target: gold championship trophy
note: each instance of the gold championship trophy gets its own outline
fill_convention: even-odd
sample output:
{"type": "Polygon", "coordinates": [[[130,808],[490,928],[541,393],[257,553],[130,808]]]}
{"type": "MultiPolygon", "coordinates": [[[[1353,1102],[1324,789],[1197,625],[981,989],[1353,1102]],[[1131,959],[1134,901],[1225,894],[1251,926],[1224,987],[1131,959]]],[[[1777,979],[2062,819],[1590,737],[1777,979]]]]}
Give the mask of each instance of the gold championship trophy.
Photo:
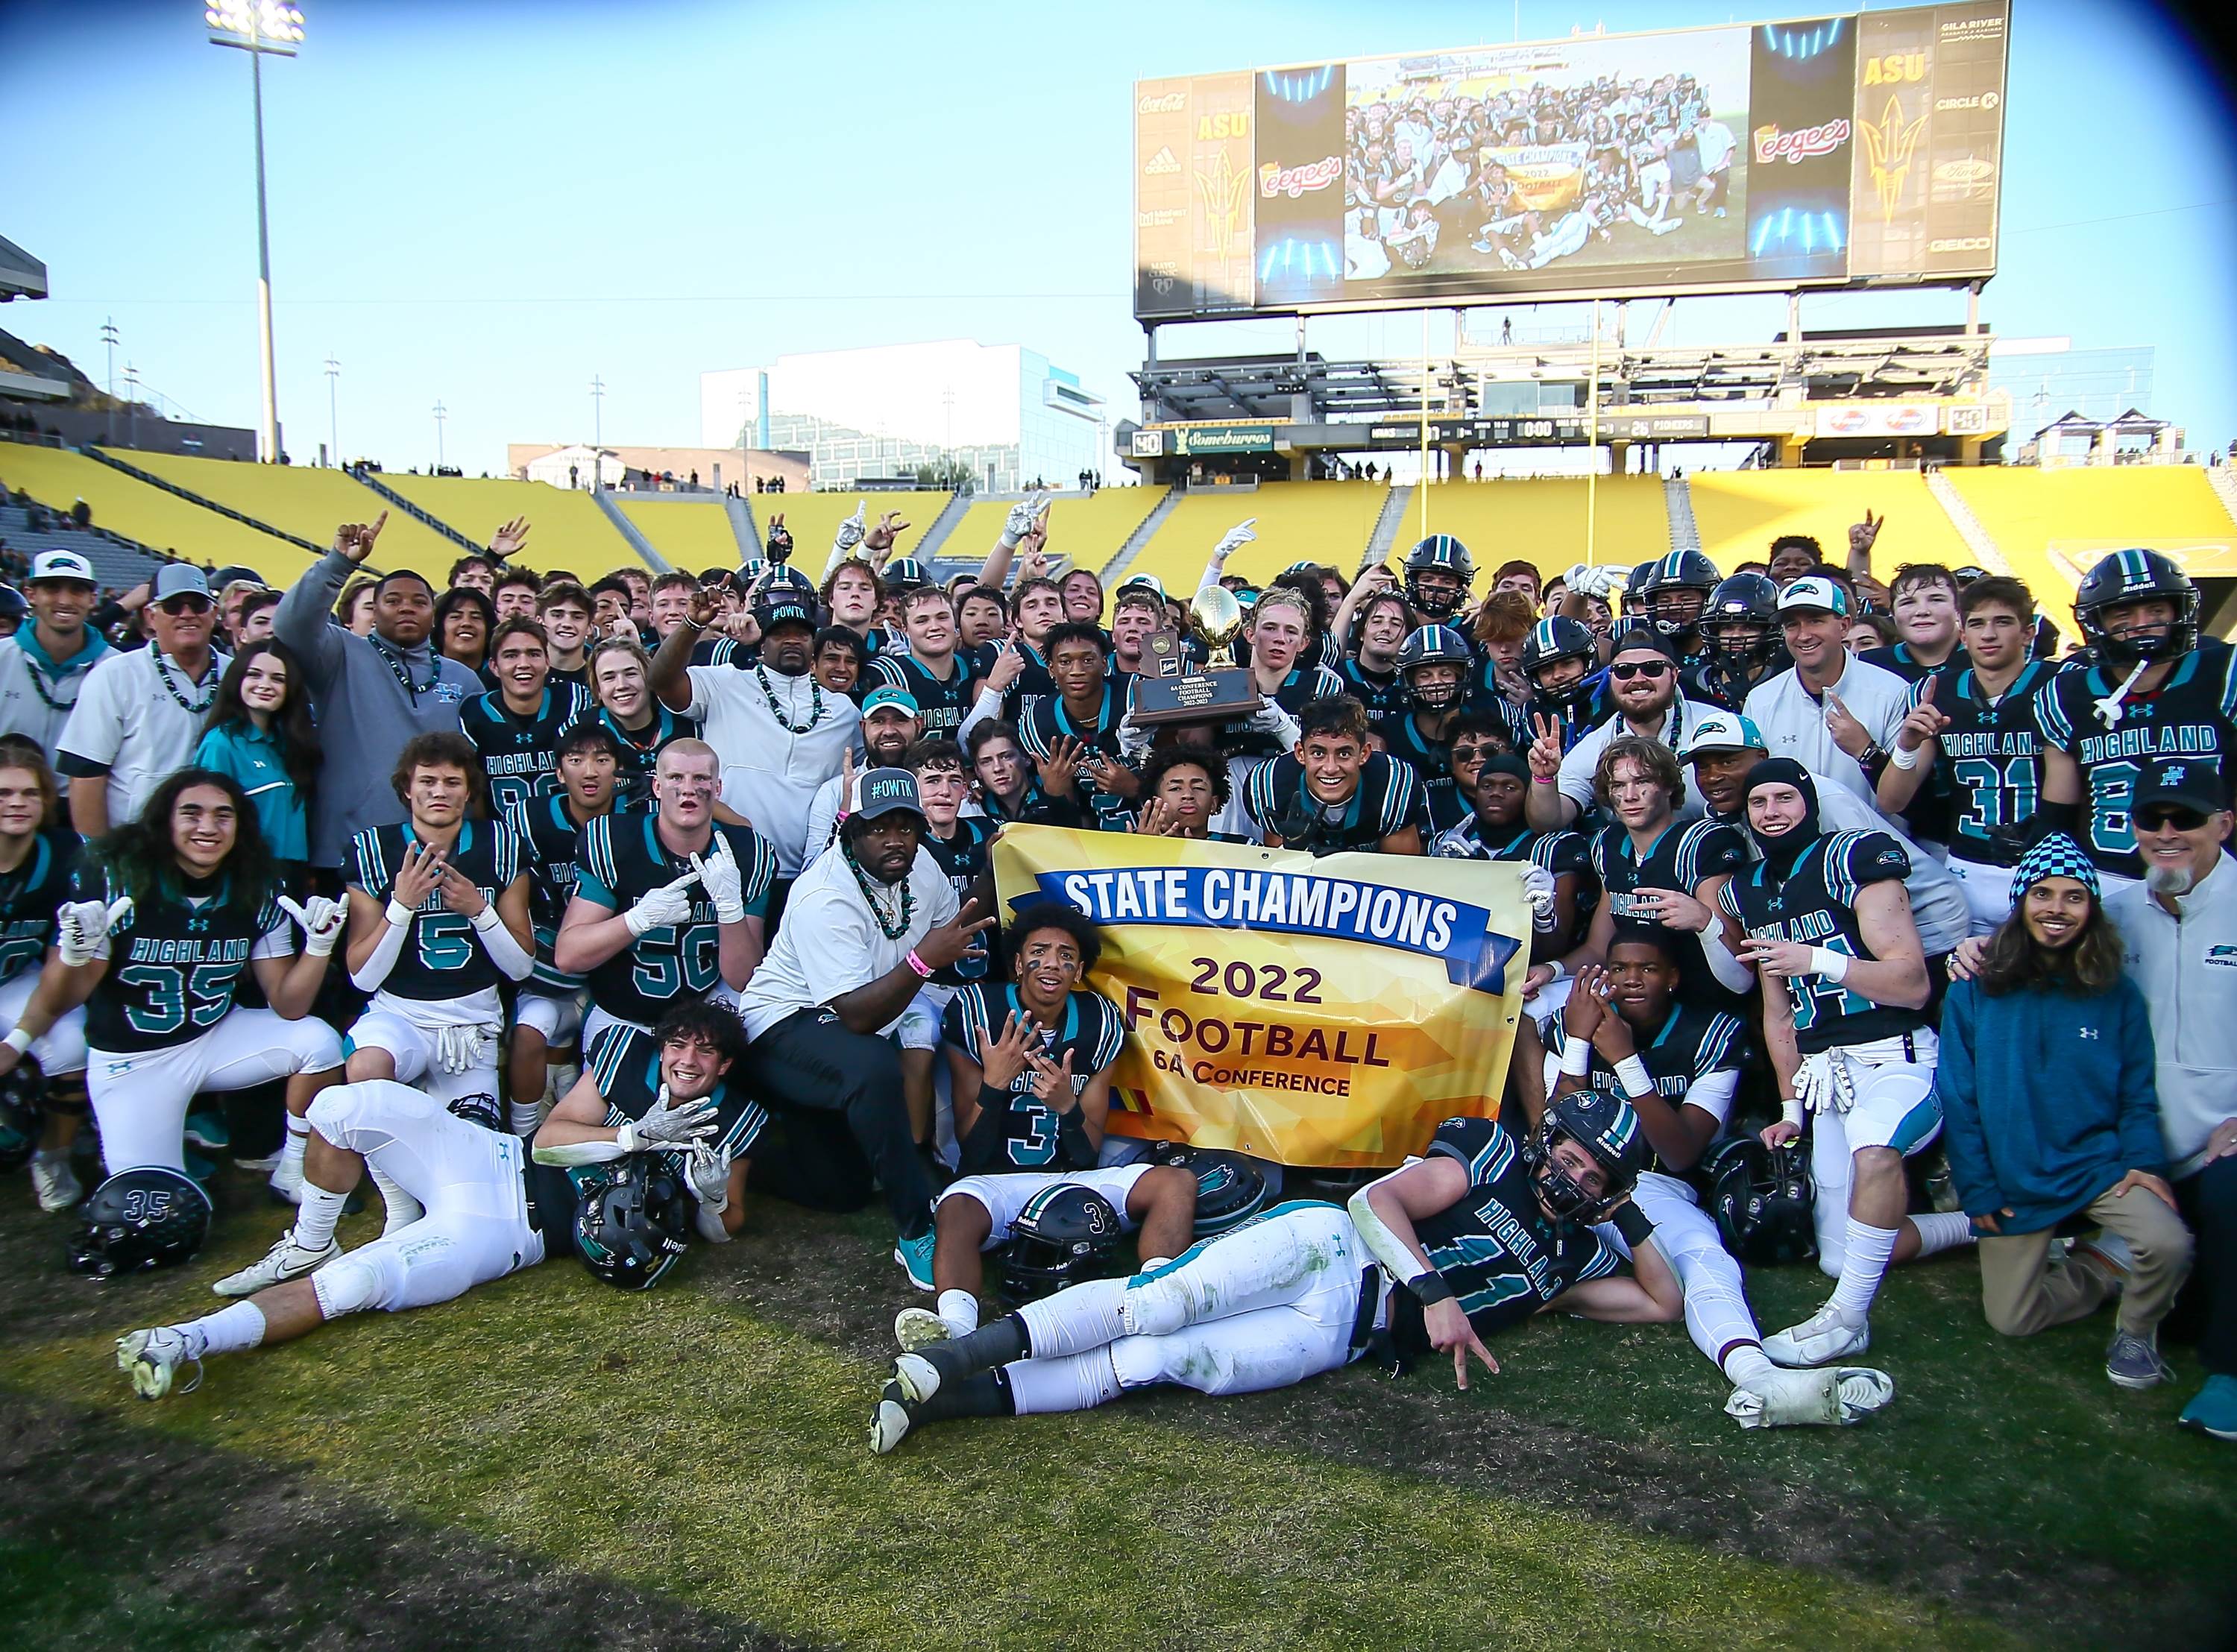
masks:
{"type": "Polygon", "coordinates": [[[1260,695],[1248,671],[1236,666],[1229,648],[1243,625],[1243,613],[1232,593],[1216,584],[1199,592],[1190,605],[1189,630],[1210,655],[1204,667],[1191,668],[1179,634],[1169,629],[1152,634],[1143,644],[1150,666],[1135,683],[1132,718],[1138,727],[1151,728],[1184,725],[1219,724],[1244,721],[1257,711],[1260,695]]]}

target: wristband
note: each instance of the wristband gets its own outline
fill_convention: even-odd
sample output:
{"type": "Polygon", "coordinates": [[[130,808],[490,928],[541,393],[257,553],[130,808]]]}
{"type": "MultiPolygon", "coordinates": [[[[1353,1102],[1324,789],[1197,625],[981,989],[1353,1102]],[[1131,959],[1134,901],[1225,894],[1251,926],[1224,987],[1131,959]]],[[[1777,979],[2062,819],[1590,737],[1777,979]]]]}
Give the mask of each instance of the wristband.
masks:
{"type": "Polygon", "coordinates": [[[386,909],[386,918],[388,924],[398,928],[409,928],[415,915],[412,910],[392,894],[386,909]]]}
{"type": "Polygon", "coordinates": [[[32,1035],[18,1025],[9,1032],[0,1041],[14,1050],[20,1056],[27,1053],[33,1040],[32,1035]]]}
{"type": "Polygon", "coordinates": [[[704,632],[708,629],[706,625],[691,618],[688,614],[683,617],[683,623],[690,626],[696,631],[704,632]]]}
{"type": "Polygon", "coordinates": [[[1800,1129],[1805,1122],[1805,1109],[1799,1098],[1785,1097],[1781,1100],[1781,1122],[1800,1129]]]}
{"type": "Polygon", "coordinates": [[[1567,1039],[1562,1053],[1561,1070],[1567,1076],[1581,1079],[1588,1076],[1593,1051],[1588,1040],[1572,1037],[1567,1039]]]}
{"type": "Polygon", "coordinates": [[[493,902],[487,902],[481,912],[474,915],[469,921],[476,931],[485,933],[498,927],[501,921],[493,902]]]}
{"type": "Polygon", "coordinates": [[[1634,1250],[1652,1239],[1654,1233],[1654,1224],[1633,1201],[1628,1200],[1613,1213],[1610,1220],[1627,1243],[1634,1250]]]}
{"type": "Polygon", "coordinates": [[[921,979],[928,979],[934,972],[934,968],[922,960],[916,950],[913,949],[906,955],[905,961],[909,968],[921,979]]]}
{"type": "Polygon", "coordinates": [[[1615,1076],[1627,1097],[1638,1096],[1657,1090],[1655,1083],[1646,1069],[1642,1057],[1634,1053],[1617,1063],[1614,1070],[1615,1076]]]}
{"type": "Polygon", "coordinates": [[[1848,955],[1825,948],[1811,947],[1811,971],[1838,985],[1844,980],[1852,960],[1848,955]]]}
{"type": "Polygon", "coordinates": [[[1533,784],[1544,785],[1553,785],[1558,783],[1558,775],[1551,777],[1540,776],[1533,773],[1531,779],[1533,784]]]}
{"type": "Polygon", "coordinates": [[[1425,1306],[1453,1299],[1455,1293],[1451,1287],[1435,1268],[1431,1268],[1406,1281],[1408,1287],[1425,1306]]]}
{"type": "Polygon", "coordinates": [[[1548,984],[1560,981],[1568,975],[1565,960],[1557,958],[1542,961],[1553,971],[1548,984]]]}
{"type": "Polygon", "coordinates": [[[1890,764],[1898,770],[1908,772],[1917,767],[1921,760],[1920,748],[1905,750],[1898,742],[1888,747],[1887,754],[1890,764]]]}

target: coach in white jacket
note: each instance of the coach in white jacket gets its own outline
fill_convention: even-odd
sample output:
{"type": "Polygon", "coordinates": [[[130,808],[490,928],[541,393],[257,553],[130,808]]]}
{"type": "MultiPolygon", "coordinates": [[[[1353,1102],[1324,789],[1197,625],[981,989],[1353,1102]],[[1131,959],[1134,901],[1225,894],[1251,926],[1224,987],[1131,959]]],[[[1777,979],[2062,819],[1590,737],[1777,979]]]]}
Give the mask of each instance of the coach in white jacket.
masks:
{"type": "Polygon", "coordinates": [[[1808,770],[1857,794],[1889,830],[1900,826],[1881,811],[1866,762],[1888,748],[1908,712],[1908,686],[1899,675],[1853,657],[1845,642],[1850,606],[1844,591],[1830,579],[1814,576],[1795,580],[1782,594],[1778,605],[1785,643],[1795,666],[1758,685],[1748,695],[1743,710],[1768,739],[1772,755],[1793,759],[1808,770]]]}

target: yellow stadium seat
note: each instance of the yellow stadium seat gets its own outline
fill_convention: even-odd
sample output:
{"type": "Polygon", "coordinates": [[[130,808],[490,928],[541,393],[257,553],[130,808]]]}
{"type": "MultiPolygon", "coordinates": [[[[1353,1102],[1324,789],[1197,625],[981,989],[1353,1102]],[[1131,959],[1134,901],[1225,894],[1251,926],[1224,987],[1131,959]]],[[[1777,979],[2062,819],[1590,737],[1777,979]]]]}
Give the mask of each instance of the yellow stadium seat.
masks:
{"type": "Polygon", "coordinates": [[[656,494],[637,496],[618,493],[612,496],[623,512],[672,567],[694,572],[717,567],[735,569],[745,559],[724,505],[706,499],[656,494]]]}
{"type": "MultiPolygon", "coordinates": [[[[1163,485],[1104,488],[1091,497],[1062,494],[1052,501],[1048,550],[1052,556],[1099,572],[1169,491],[1163,485]]],[[[940,547],[938,555],[957,560],[981,559],[994,549],[1015,498],[980,500],[970,506],[940,547]]]]}
{"type": "MultiPolygon", "coordinates": [[[[322,547],[331,544],[337,527],[347,522],[371,522],[389,507],[387,502],[341,470],[246,463],[125,450],[115,451],[117,458],[205,497],[322,547]]],[[[463,550],[400,510],[390,510],[372,560],[383,571],[409,568],[440,583],[463,550]]],[[[270,583],[289,584],[313,559],[298,548],[274,542],[279,553],[255,564],[270,583]]]]}
{"type": "Polygon", "coordinates": [[[71,451],[0,442],[0,481],[50,507],[67,511],[81,497],[91,507],[94,525],[134,539],[158,552],[168,552],[196,563],[241,563],[257,569],[269,582],[285,583],[309,563],[307,554],[284,541],[217,514],[71,451]]]}
{"type": "Polygon", "coordinates": [[[2198,578],[2237,576],[2237,527],[2201,469],[2192,466],[2119,466],[2042,471],[2029,467],[1952,468],[1943,471],[2053,618],[2062,616],[2084,572],[2108,550],[2135,547],[2163,550],[2198,578]]]}
{"type": "Polygon", "coordinates": [[[1590,488],[1582,477],[1509,478],[1436,483],[1414,492],[1393,545],[1393,569],[1402,567],[1404,555],[1424,534],[1454,534],[1468,546],[1479,576],[1478,592],[1489,589],[1489,573],[1508,560],[1528,560],[1549,578],[1578,562],[1631,564],[1664,555],[1671,549],[1665,492],[1659,477],[1599,477],[1590,488]]]}
{"type": "Polygon", "coordinates": [[[587,491],[562,489],[538,482],[498,478],[436,477],[383,473],[380,482],[449,525],[484,544],[499,526],[518,516],[530,519],[528,544],[514,561],[532,569],[565,569],[589,582],[618,569],[642,569],[646,565],[587,491]]]}
{"type": "Polygon", "coordinates": [[[1125,576],[1151,573],[1172,593],[1184,596],[1194,590],[1210,552],[1230,528],[1254,517],[1258,539],[1231,557],[1228,570],[1261,584],[1298,560],[1331,564],[1349,578],[1369,545],[1389,491],[1385,484],[1360,482],[1266,483],[1255,490],[1236,490],[1207,486],[1187,493],[1125,571],[1125,576]]]}
{"type": "Polygon", "coordinates": [[[1874,576],[1885,581],[1904,563],[1937,563],[1955,569],[1978,560],[1917,471],[1842,471],[1819,468],[1696,473],[1686,481],[1703,550],[1728,573],[1742,562],[1768,560],[1770,542],[1782,534],[1804,534],[1818,539],[1827,562],[1846,566],[1849,526],[1862,520],[1867,509],[1885,518],[1872,558],[1874,576]]]}
{"type": "Polygon", "coordinates": [[[781,514],[794,541],[794,563],[812,577],[822,578],[839,523],[866,501],[865,521],[874,526],[888,511],[897,511],[907,526],[897,534],[893,556],[912,556],[925,533],[945,508],[953,495],[930,491],[888,492],[835,492],[753,496],[753,516],[765,536],[772,517],[781,514]]]}

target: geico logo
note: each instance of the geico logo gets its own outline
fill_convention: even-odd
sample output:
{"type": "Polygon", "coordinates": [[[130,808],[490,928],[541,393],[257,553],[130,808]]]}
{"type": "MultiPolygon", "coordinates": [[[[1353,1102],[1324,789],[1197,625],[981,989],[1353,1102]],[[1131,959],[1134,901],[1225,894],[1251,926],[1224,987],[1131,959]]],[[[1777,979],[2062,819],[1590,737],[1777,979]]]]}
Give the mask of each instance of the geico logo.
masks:
{"type": "Polygon", "coordinates": [[[1890,54],[1866,60],[1862,81],[1865,86],[1920,81],[1925,77],[1928,63],[1927,55],[1923,51],[1890,54]]]}
{"type": "Polygon", "coordinates": [[[1935,240],[1929,242],[1929,252],[1936,253],[1955,252],[1985,251],[1990,249],[1992,241],[1987,237],[1969,237],[1935,240]]]}
{"type": "Polygon", "coordinates": [[[1142,97],[1138,102],[1138,114],[1179,113],[1186,108],[1186,94],[1176,92],[1160,95],[1142,97]]]}

